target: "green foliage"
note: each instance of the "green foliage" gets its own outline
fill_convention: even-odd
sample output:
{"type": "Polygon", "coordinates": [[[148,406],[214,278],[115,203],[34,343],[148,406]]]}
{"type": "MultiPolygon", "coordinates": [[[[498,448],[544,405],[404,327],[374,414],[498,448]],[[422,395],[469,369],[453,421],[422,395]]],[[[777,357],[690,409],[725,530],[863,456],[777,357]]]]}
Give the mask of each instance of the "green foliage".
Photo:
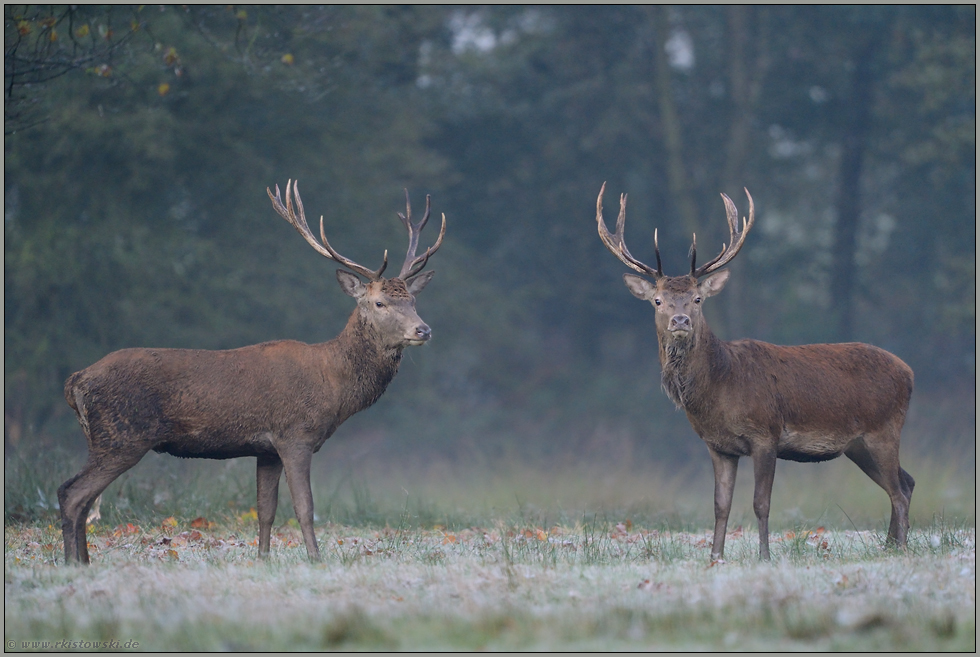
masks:
{"type": "Polygon", "coordinates": [[[684,271],[692,203],[701,245],[726,240],[718,190],[740,201],[744,185],[756,198],[759,221],[727,290],[707,312],[717,334],[793,343],[833,339],[837,301],[828,292],[833,264],[838,176],[855,56],[874,34],[872,122],[866,146],[853,290],[856,337],[889,348],[913,366],[920,389],[970,388],[975,368],[975,7],[483,7],[5,7],[5,28],[8,62],[63,63],[58,75],[41,80],[5,66],[5,322],[5,442],[12,446],[34,441],[81,446],[71,413],[60,397],[64,378],[117,348],[132,346],[228,348],[280,337],[319,342],[334,336],[351,310],[332,269],[272,213],[264,188],[299,179],[311,218],[323,213],[332,244],[357,262],[376,263],[386,248],[395,260],[405,241],[395,214],[408,187],[417,207],[426,193],[448,218],[448,240],[430,266],[440,273],[418,303],[436,338],[425,349],[411,351],[391,390],[365,418],[354,418],[345,432],[400,434],[405,454],[424,446],[461,453],[505,453],[512,444],[542,456],[584,453],[599,435],[650,435],[645,453],[681,461],[692,449],[686,422],[660,393],[650,310],[623,290],[621,268],[596,239],[592,209],[601,182],[630,194],[630,244],[642,260],[652,257],[648,236],[656,226],[667,271],[684,271]],[[669,169],[681,170],[689,190],[669,184],[669,169]],[[665,98],[676,109],[676,126],[665,119],[665,98]],[[669,54],[666,75],[654,65],[661,52],[669,54]]]}

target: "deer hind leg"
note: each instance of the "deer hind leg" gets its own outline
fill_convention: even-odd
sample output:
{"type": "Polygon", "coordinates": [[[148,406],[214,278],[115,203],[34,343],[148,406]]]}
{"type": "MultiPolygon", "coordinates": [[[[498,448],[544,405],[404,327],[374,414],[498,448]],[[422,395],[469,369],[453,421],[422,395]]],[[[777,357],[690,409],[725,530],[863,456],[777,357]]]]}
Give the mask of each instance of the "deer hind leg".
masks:
{"type": "Polygon", "coordinates": [[[88,459],[81,472],[68,480],[58,489],[59,506],[61,511],[66,563],[78,562],[84,564],[89,564],[86,535],[86,521],[90,508],[98,496],[120,475],[135,465],[142,457],[145,452],[121,455],[104,452],[96,456],[90,452],[88,459]]]}
{"type": "Polygon", "coordinates": [[[915,481],[909,473],[900,467],[899,468],[899,473],[903,492],[910,503],[910,501],[915,485],[915,481]]]}
{"type": "Polygon", "coordinates": [[[888,494],[891,504],[891,514],[887,542],[898,547],[905,547],[909,525],[909,509],[912,492],[915,484],[914,479],[900,467],[899,461],[897,432],[887,431],[861,437],[850,444],[844,453],[888,494]]]}
{"type": "Polygon", "coordinates": [[[259,556],[267,556],[270,550],[271,528],[275,518],[278,502],[279,483],[283,469],[283,462],[277,455],[270,456],[258,456],[257,461],[257,512],[259,527],[259,556]]]}
{"type": "Polygon", "coordinates": [[[714,506],[715,524],[711,556],[712,561],[723,559],[726,533],[732,502],[738,464],[738,457],[719,453],[709,447],[713,467],[715,483],[714,492],[714,506]]]}

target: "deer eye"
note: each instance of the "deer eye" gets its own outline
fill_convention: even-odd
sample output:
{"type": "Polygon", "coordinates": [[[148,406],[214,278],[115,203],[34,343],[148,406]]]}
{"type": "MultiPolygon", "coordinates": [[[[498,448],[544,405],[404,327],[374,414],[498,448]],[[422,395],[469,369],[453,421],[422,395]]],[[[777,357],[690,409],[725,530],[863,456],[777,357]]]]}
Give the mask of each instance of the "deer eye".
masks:
{"type": "Polygon", "coordinates": [[[377,302],[376,303],[376,307],[381,308],[385,307],[385,304],[379,301],[377,302]]]}
{"type": "Polygon", "coordinates": [[[660,306],[662,303],[661,299],[657,298],[654,301],[654,302],[656,306],[660,306]]]}
{"type": "Polygon", "coordinates": [[[700,304],[702,300],[703,299],[699,296],[698,296],[694,298],[694,302],[697,304],[700,304]]]}

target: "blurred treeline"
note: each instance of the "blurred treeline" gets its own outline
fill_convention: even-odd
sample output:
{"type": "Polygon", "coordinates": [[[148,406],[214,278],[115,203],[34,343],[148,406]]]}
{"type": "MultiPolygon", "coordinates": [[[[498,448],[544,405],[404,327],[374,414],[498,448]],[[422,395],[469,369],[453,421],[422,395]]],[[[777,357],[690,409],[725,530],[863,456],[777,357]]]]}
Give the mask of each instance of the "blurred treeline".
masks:
{"type": "Polygon", "coordinates": [[[429,266],[439,274],[419,298],[419,314],[433,327],[434,341],[409,353],[386,396],[340,431],[382,435],[406,449],[506,451],[531,447],[544,454],[588,453],[635,437],[649,454],[678,457],[704,449],[660,390],[652,309],[631,296],[620,280],[625,268],[599,243],[594,220],[595,195],[607,180],[606,216],[614,221],[619,192],[630,193],[628,244],[640,260],[652,261],[652,231],[658,228],[666,273],[683,274],[693,231],[703,262],[728,239],[720,191],[747,212],[746,186],[756,199],[757,225],[732,267],[733,283],[707,309],[714,331],[723,338],[751,337],[781,343],[858,340],[880,345],[905,359],[916,371],[916,404],[949,399],[964,423],[975,424],[975,6],[755,7],[457,7],[5,6],[5,444],[82,445],[81,434],[61,394],[64,378],[116,349],[131,346],[230,348],[280,337],[322,342],[339,332],[353,306],[335,283],[334,265],[315,253],[272,209],[265,188],[297,178],[310,219],[325,214],[328,238],[346,256],[374,268],[387,248],[397,265],[408,240],[396,218],[408,187],[417,213],[428,193],[449,222],[446,242],[429,266]]]}

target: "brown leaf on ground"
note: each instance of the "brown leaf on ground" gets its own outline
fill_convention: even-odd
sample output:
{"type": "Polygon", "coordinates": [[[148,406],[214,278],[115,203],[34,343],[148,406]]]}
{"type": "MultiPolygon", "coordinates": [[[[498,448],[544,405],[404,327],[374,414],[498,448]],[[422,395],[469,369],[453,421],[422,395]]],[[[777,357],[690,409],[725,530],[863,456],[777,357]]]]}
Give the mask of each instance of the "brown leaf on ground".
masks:
{"type": "Polygon", "coordinates": [[[640,590],[652,592],[670,592],[670,586],[660,582],[656,582],[649,579],[645,579],[638,584],[637,588],[640,590]]]}
{"type": "Polygon", "coordinates": [[[113,536],[118,537],[130,535],[138,533],[142,530],[139,527],[130,523],[118,525],[113,532],[113,536]]]}

